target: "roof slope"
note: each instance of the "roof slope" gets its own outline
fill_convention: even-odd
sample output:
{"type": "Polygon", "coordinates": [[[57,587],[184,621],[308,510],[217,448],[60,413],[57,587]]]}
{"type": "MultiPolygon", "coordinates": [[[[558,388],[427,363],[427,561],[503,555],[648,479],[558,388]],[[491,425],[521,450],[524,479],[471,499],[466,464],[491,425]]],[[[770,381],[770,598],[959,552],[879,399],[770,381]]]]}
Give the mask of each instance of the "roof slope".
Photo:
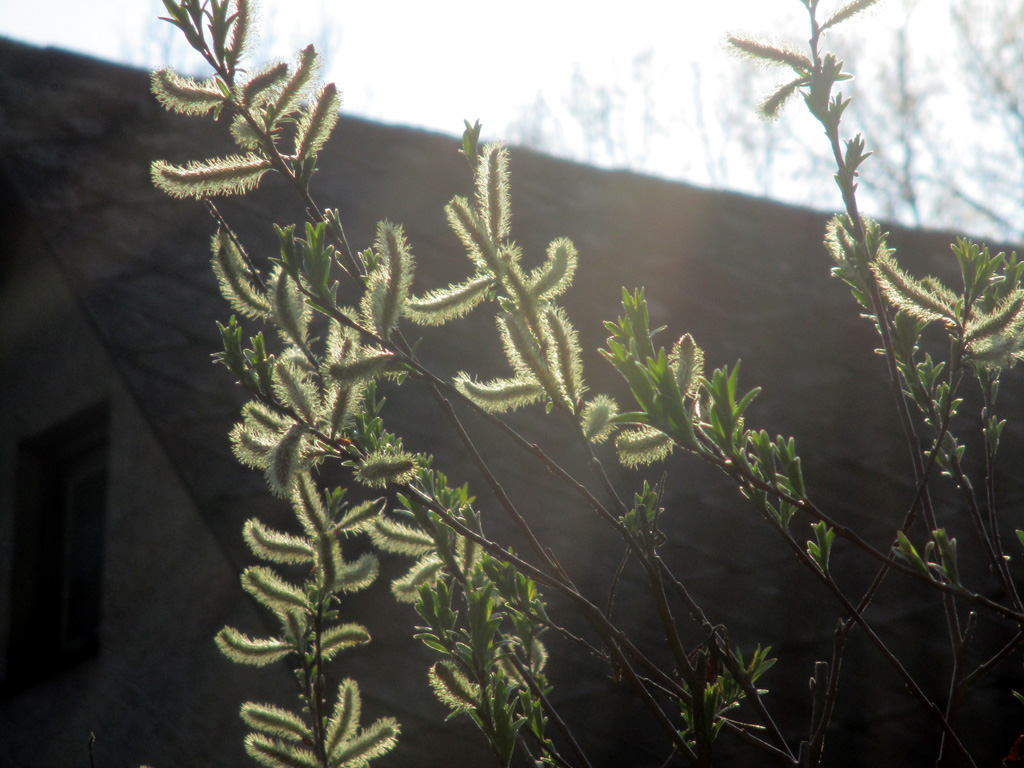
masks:
{"type": "MultiPolygon", "coordinates": [[[[707,352],[710,366],[743,360],[742,384],[765,388],[748,418],[771,432],[796,435],[812,493],[839,518],[863,522],[877,537],[880,522],[893,519],[907,499],[906,461],[870,325],[859,317],[843,286],[831,278],[822,241],[826,216],[799,208],[618,172],[601,171],[522,150],[512,151],[513,235],[529,259],[540,259],[550,239],[567,235],[580,250],[581,268],[565,302],[584,343],[590,387],[626,396],[622,386],[594,351],[605,339],[601,320],[615,318],[621,287],[646,286],[653,327],[666,325],[666,339],[689,331],[707,352]]],[[[45,237],[175,467],[228,553],[242,563],[241,521],[256,510],[275,515],[259,476],[235,464],[225,438],[241,401],[226,372],[209,362],[220,341],[213,321],[228,317],[207,263],[213,224],[198,204],[171,200],[151,187],[148,164],[157,157],[179,162],[226,150],[226,127],[168,115],[149,94],[147,74],[55,51],[0,42],[0,171],[45,237]]],[[[686,565],[690,585],[738,633],[760,627],[748,642],[797,647],[826,640],[834,627],[813,615],[824,594],[792,591],[790,556],[738,497],[710,470],[682,459],[670,465],[668,506],[676,539],[668,553],[686,565]]],[[[469,175],[450,138],[343,118],[319,162],[313,197],[338,211],[355,248],[370,244],[378,219],[403,223],[418,262],[417,291],[460,278],[470,269],[441,211],[451,196],[469,191],[469,175]]],[[[549,490],[525,503],[572,573],[590,573],[594,557],[607,562],[621,553],[562,494],[549,490]]],[[[269,176],[251,197],[217,203],[258,262],[273,256],[276,240],[269,224],[301,222],[304,212],[279,181],[269,176]]],[[[501,348],[489,323],[461,323],[443,335],[424,330],[423,360],[444,376],[473,365],[485,374],[501,374],[501,348]]],[[[476,485],[483,507],[491,503],[473,469],[454,449],[438,416],[424,413],[421,393],[405,391],[389,400],[393,426],[408,425],[406,443],[433,451],[449,476],[476,485]]],[[[910,263],[941,274],[950,270],[949,235],[892,229],[892,240],[910,263]]],[[[485,454],[496,459],[505,486],[533,494],[540,467],[525,459],[502,463],[507,443],[474,424],[485,454]]],[[[892,710],[847,715],[884,742],[892,710]]],[[[808,666],[769,681],[803,703],[808,666]]],[[[532,439],[554,440],[550,423],[531,413],[512,419],[532,439]]],[[[1001,477],[1014,520],[1020,520],[1023,502],[1019,477],[1001,477]]],[[[589,713],[593,731],[615,732],[622,718],[614,710],[589,713]]],[[[1003,394],[1006,416],[1022,415],[1020,377],[1003,394]]],[[[1006,437],[1005,456],[1020,456],[1024,445],[1019,423],[1006,437]]],[[[595,666],[583,664],[592,683],[580,687],[580,700],[605,686],[595,666]]],[[[379,621],[384,652],[401,655],[405,646],[388,640],[389,625],[379,621]]],[[[628,493],[638,475],[614,469],[628,493]]],[[[854,739],[846,757],[855,765],[860,756],[854,739]]],[[[803,727],[802,709],[792,725],[803,727]]]]}

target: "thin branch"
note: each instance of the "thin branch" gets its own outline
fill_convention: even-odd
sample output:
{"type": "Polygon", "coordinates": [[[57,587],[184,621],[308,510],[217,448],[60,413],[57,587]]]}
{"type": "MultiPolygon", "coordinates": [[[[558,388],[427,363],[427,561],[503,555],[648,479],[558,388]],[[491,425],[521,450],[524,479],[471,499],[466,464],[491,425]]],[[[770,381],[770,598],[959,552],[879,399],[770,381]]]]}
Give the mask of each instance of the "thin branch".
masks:
{"type": "Polygon", "coordinates": [[[513,654],[509,658],[513,665],[526,682],[534,696],[540,701],[549,718],[555,723],[556,727],[565,739],[576,756],[586,768],[592,768],[590,762],[585,753],[566,724],[537,683],[531,671],[524,666],[517,656],[513,654]]]}

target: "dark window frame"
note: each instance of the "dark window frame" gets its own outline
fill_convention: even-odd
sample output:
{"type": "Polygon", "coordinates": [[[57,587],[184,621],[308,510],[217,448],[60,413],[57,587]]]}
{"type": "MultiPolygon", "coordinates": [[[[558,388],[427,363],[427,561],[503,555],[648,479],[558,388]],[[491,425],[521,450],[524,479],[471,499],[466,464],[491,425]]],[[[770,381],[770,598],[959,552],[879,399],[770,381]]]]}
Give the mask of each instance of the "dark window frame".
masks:
{"type": "Polygon", "coordinates": [[[20,441],[18,446],[15,497],[14,553],[11,586],[11,633],[7,655],[6,689],[10,694],[88,659],[98,653],[109,476],[110,405],[105,401],[89,407],[39,435],[20,441]]]}

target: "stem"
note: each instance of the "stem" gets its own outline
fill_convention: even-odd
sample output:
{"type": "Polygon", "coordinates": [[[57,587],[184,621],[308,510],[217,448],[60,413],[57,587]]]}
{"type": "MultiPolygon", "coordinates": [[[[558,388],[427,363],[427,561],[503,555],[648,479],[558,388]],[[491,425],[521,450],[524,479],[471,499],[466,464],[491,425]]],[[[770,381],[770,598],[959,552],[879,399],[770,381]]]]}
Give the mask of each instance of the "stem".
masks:
{"type": "Polygon", "coordinates": [[[741,486],[747,486],[767,491],[792,504],[806,513],[815,520],[824,522],[840,536],[852,542],[869,555],[890,568],[930,585],[936,589],[984,607],[1020,625],[1024,625],[1024,613],[1004,606],[984,596],[942,581],[938,581],[925,576],[912,567],[881,552],[869,544],[851,529],[841,524],[822,511],[806,498],[796,497],[781,491],[774,486],[756,477],[739,467],[733,462],[717,456],[697,454],[737,480],[741,486]]]}
{"type": "Polygon", "coordinates": [[[316,612],[314,616],[314,667],[316,671],[311,691],[310,702],[310,715],[313,722],[313,737],[315,753],[323,768],[330,768],[326,751],[326,735],[324,731],[324,697],[325,678],[323,672],[322,647],[321,647],[323,624],[324,599],[321,594],[318,599],[316,612]]]}
{"type": "MultiPolygon", "coordinates": [[[[966,664],[970,635],[973,633],[969,630],[953,650],[953,668],[950,678],[950,683],[945,718],[951,725],[956,722],[967,690],[963,685],[964,669],[966,664]]],[[[937,762],[936,766],[944,766],[948,764],[949,756],[946,751],[947,741],[947,735],[944,731],[940,739],[937,762]]]]}
{"type": "Polygon", "coordinates": [[[823,698],[821,710],[818,714],[816,722],[812,721],[812,727],[808,766],[817,766],[820,762],[824,749],[824,742],[827,728],[831,720],[837,694],[844,645],[853,623],[849,618],[839,622],[834,638],[832,658],[829,667],[829,680],[823,698]]]}
{"type": "Polygon", "coordinates": [[[970,686],[1013,653],[1019,647],[1024,643],[1024,631],[1018,631],[1010,641],[1001,649],[986,661],[978,666],[974,671],[964,677],[963,681],[963,685],[970,686]]]}
{"type": "Polygon", "coordinates": [[[732,676],[742,687],[748,701],[755,709],[775,746],[785,753],[789,760],[795,762],[796,759],[789,748],[777,725],[765,706],[758,690],[753,684],[747,672],[739,665],[738,660],[728,644],[723,640],[719,631],[715,629],[713,637],[717,652],[732,676]]]}
{"type": "Polygon", "coordinates": [[[454,411],[450,403],[441,393],[437,387],[431,386],[431,392],[440,407],[456,431],[460,440],[474,463],[497,498],[500,505],[504,509],[551,574],[558,574],[571,584],[571,580],[560,565],[552,557],[549,551],[544,548],[536,537],[529,525],[518,511],[513,503],[476,448],[454,411]]]}
{"type": "MultiPolygon", "coordinates": [[[[636,647],[620,629],[610,622],[598,606],[592,603],[572,587],[522,559],[464,525],[428,494],[414,485],[404,487],[444,520],[445,524],[457,533],[476,542],[496,558],[511,564],[534,580],[563,594],[578,606],[582,614],[598,632],[612,656],[616,668],[632,674],[631,683],[644,689],[641,697],[649,709],[652,705],[658,709],[652,712],[677,744],[678,730],[667,718],[640,679],[628,664],[627,654],[652,677],[652,682],[677,699],[690,703],[691,697],[687,691],[664,672],[636,647]]],[[[756,747],[789,763],[793,762],[791,757],[730,721],[725,721],[723,728],[756,747]]],[[[680,751],[692,755],[692,751],[681,747],[680,751]]]]}
{"type": "MultiPolygon", "coordinates": [[[[994,500],[990,502],[988,513],[990,520],[990,529],[986,530],[984,520],[973,491],[973,487],[963,470],[959,460],[955,455],[950,457],[953,478],[962,493],[972,520],[988,555],[991,565],[997,572],[1007,594],[1017,610],[1024,612],[1024,608],[1008,568],[1007,559],[1003,553],[994,513],[994,500]]],[[[993,469],[986,455],[987,468],[986,487],[993,481],[993,469]]],[[[986,447],[986,454],[990,453],[986,447]]]]}
{"type": "Polygon", "coordinates": [[[867,637],[902,679],[910,692],[921,704],[925,710],[939,725],[952,744],[970,766],[975,766],[974,761],[955,733],[943,714],[921,689],[899,660],[888,648],[883,641],[836,584],[829,573],[823,572],[788,532],[781,528],[777,521],[766,515],[766,517],[783,536],[800,562],[818,578],[842,605],[846,613],[865,633],[867,637]]]}
{"type": "MultiPolygon", "coordinates": [[[[550,719],[555,723],[556,727],[566,740],[579,761],[587,768],[592,768],[591,764],[585,753],[566,724],[537,683],[532,672],[513,654],[510,659],[515,668],[527,683],[532,693],[539,701],[550,719]]],[[[557,760],[564,765],[564,761],[554,755],[557,760]]]]}

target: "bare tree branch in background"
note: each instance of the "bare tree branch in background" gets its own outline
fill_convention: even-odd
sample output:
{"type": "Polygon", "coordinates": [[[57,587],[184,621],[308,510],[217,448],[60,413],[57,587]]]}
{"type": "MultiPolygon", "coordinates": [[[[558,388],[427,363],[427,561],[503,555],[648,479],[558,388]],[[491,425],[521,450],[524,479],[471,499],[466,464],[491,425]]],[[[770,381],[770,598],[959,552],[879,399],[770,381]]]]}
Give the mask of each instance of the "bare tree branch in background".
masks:
{"type": "Polygon", "coordinates": [[[579,68],[575,69],[563,104],[552,104],[541,92],[503,132],[514,143],[583,162],[631,169],[718,188],[727,188],[770,197],[787,187],[801,190],[798,202],[813,204],[831,193],[830,158],[813,142],[802,138],[789,123],[765,123],[755,116],[759,97],[773,84],[773,75],[765,70],[750,71],[737,62],[728,61],[722,69],[695,60],[675,69],[651,48],[632,57],[629,77],[612,83],[592,80],[579,68]],[[812,188],[807,187],[809,178],[824,178],[812,188]],[[665,110],[664,103],[678,104],[678,110],[665,110]],[[679,146],[691,148],[679,157],[679,146]]]}
{"type": "Polygon", "coordinates": [[[925,81],[911,46],[911,18],[918,0],[903,0],[904,21],[892,34],[892,58],[881,60],[874,87],[862,89],[868,93],[859,93],[860,105],[857,117],[863,125],[866,134],[874,138],[871,148],[877,168],[861,180],[866,192],[875,198],[874,203],[881,216],[919,226],[926,222],[928,214],[922,211],[923,198],[935,192],[923,189],[939,180],[924,170],[922,158],[929,146],[935,146],[933,125],[926,114],[930,96],[935,94],[936,84],[925,81]]]}
{"type": "Polygon", "coordinates": [[[979,107],[974,116],[979,125],[973,163],[961,173],[985,180],[984,188],[968,188],[962,183],[955,187],[957,197],[974,211],[1008,236],[1024,240],[1024,47],[1020,44],[1024,36],[1024,2],[1020,0],[961,0],[953,6],[952,17],[960,43],[960,62],[968,87],[975,96],[979,107]]]}
{"type": "MultiPolygon", "coordinates": [[[[859,80],[844,90],[856,89],[859,104],[849,117],[871,140],[875,161],[860,182],[865,200],[884,217],[912,226],[956,227],[1007,240],[1024,240],[1024,45],[1024,0],[951,0],[950,5],[896,0],[899,22],[868,37],[847,33],[846,51],[864,52],[872,66],[857,67],[859,80]],[[953,42],[930,45],[922,30],[947,8],[951,12],[953,42]],[[968,114],[948,107],[958,85],[968,91],[978,107],[968,114]]],[[[821,152],[816,131],[795,121],[764,123],[754,116],[760,95],[772,89],[770,72],[673,57],[673,53],[647,49],[633,58],[629,75],[603,81],[577,66],[560,103],[541,94],[504,132],[513,142],[592,164],[619,167],[818,207],[836,194],[827,172],[832,159],[821,152]]]]}
{"type": "Polygon", "coordinates": [[[640,171],[651,170],[659,162],[657,140],[669,135],[669,128],[658,106],[656,92],[665,80],[656,70],[656,61],[653,49],[647,49],[632,57],[630,64],[630,76],[623,82],[601,82],[589,79],[578,65],[574,70],[563,103],[552,105],[540,91],[531,105],[522,109],[517,117],[505,127],[503,134],[513,143],[588,163],[606,166],[627,167],[640,171]]]}
{"type": "Polygon", "coordinates": [[[589,82],[577,64],[573,72],[566,106],[576,125],[582,131],[583,149],[583,159],[588,163],[603,161],[608,163],[624,162],[627,151],[621,129],[621,120],[623,95],[622,88],[589,82]]]}
{"type": "Polygon", "coordinates": [[[520,110],[518,117],[506,127],[505,134],[510,142],[517,145],[560,156],[568,156],[562,122],[552,109],[543,93],[538,92],[532,104],[520,110]]]}
{"type": "Polygon", "coordinates": [[[640,167],[647,167],[651,161],[655,141],[658,136],[666,134],[665,127],[657,117],[655,91],[657,74],[655,70],[655,54],[651,47],[633,56],[632,65],[633,90],[640,102],[639,112],[634,106],[632,113],[638,115],[640,124],[639,139],[639,149],[635,154],[640,167]]]}
{"type": "MultiPolygon", "coordinates": [[[[697,133],[700,137],[704,153],[705,165],[709,182],[712,187],[724,187],[728,172],[727,159],[725,153],[715,152],[705,116],[703,93],[703,80],[701,68],[699,62],[693,62],[691,68],[694,81],[694,86],[691,90],[693,97],[693,114],[696,125],[697,133]]],[[[722,126],[729,125],[723,122],[722,126]]]]}
{"type": "Polygon", "coordinates": [[[150,67],[155,61],[164,62],[183,73],[192,74],[203,73],[208,65],[188,44],[173,27],[148,14],[141,24],[132,29],[122,20],[119,47],[120,59],[133,66],[142,67],[150,67]]]}

